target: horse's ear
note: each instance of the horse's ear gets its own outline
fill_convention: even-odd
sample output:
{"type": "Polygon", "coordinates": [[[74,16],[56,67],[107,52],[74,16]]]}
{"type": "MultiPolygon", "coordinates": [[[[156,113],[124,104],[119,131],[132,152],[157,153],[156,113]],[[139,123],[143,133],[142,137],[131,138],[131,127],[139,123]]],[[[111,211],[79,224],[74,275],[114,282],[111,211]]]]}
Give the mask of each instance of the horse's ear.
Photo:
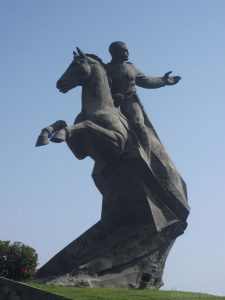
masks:
{"type": "Polygon", "coordinates": [[[74,50],[73,53],[74,57],[78,56],[78,55],[74,50]]]}
{"type": "Polygon", "coordinates": [[[76,47],[77,51],[80,56],[80,57],[85,58],[86,57],[84,52],[79,49],[80,48],[76,47]]]}

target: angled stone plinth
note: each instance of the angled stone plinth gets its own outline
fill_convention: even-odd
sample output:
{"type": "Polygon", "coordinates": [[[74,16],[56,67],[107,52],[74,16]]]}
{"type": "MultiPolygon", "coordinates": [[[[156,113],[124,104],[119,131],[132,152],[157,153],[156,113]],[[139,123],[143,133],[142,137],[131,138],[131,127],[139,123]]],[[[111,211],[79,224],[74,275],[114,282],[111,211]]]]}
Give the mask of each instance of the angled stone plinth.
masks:
{"type": "Polygon", "coordinates": [[[142,284],[143,278],[147,278],[144,285],[149,287],[158,288],[163,285],[162,278],[164,266],[169,252],[176,238],[183,233],[187,225],[186,220],[189,211],[187,202],[169,192],[159,181],[140,155],[132,159],[114,162],[110,164],[96,165],[92,175],[96,185],[101,192],[103,196],[101,220],[76,239],[57,254],[39,270],[39,277],[43,283],[96,287],[110,287],[139,288],[142,284]]]}
{"type": "Polygon", "coordinates": [[[32,287],[26,284],[0,277],[0,300],[69,300],[69,298],[68,298],[45,291],[42,290],[34,287],[32,287]]]}

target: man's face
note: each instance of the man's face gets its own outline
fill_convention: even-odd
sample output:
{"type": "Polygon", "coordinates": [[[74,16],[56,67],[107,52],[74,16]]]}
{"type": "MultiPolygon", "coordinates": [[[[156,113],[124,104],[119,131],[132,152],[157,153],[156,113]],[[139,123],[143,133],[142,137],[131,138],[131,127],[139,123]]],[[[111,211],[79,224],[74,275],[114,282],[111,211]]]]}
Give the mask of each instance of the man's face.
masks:
{"type": "Polygon", "coordinates": [[[124,43],[124,45],[119,45],[116,50],[115,53],[115,57],[121,60],[122,61],[127,61],[129,58],[129,52],[127,47],[124,43]]]}

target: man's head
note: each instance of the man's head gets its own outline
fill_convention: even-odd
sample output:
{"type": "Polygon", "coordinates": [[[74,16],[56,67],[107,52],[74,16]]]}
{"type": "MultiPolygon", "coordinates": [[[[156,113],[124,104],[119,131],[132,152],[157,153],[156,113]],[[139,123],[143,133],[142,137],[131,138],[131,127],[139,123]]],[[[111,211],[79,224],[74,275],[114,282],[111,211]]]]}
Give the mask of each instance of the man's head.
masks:
{"type": "Polygon", "coordinates": [[[113,60],[122,61],[127,61],[129,57],[129,52],[127,47],[125,43],[121,41],[114,41],[116,42],[112,42],[109,47],[109,51],[111,55],[113,60]]]}

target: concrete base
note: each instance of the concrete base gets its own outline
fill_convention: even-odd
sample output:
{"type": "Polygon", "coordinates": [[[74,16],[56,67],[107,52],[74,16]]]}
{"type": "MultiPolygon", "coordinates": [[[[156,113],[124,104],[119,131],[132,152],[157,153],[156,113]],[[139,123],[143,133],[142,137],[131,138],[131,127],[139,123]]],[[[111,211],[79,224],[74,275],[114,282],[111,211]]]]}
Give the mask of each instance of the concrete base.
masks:
{"type": "Polygon", "coordinates": [[[47,292],[40,289],[29,286],[26,284],[14,281],[1,277],[0,278],[0,300],[69,300],[69,298],[57,295],[53,293],[47,292]]]}

